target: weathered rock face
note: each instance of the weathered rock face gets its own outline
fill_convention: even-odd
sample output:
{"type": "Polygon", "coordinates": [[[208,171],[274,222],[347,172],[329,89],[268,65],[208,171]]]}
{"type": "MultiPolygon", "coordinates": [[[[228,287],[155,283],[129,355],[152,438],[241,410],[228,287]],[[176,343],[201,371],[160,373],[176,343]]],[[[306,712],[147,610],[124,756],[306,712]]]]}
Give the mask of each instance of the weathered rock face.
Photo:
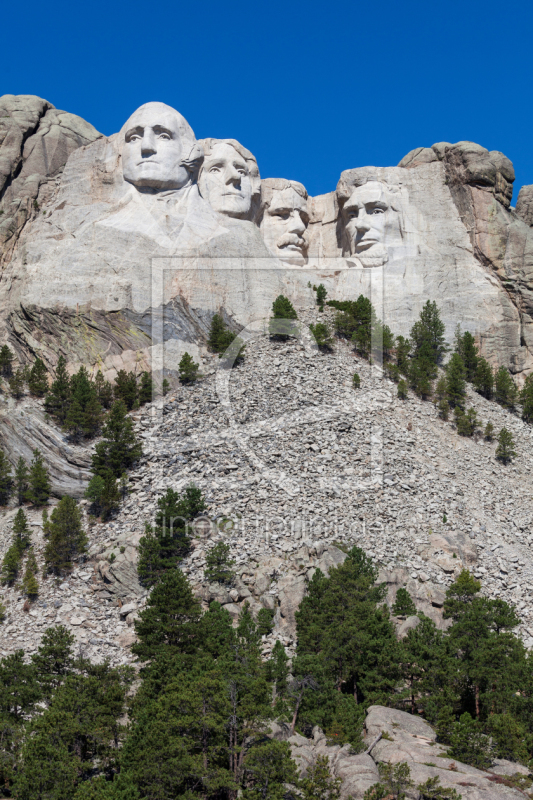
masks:
{"type": "Polygon", "coordinates": [[[5,95],[0,100],[0,212],[0,264],[10,257],[24,224],[39,212],[39,207],[49,201],[56,187],[56,179],[61,173],[71,153],[81,146],[91,143],[101,136],[94,127],[77,116],[57,109],[50,103],[35,96],[21,96],[5,95]]]}
{"type": "Polygon", "coordinates": [[[107,138],[39,99],[6,97],[2,102],[10,121],[1,151],[0,174],[4,184],[3,204],[11,209],[2,224],[5,268],[0,285],[3,333],[23,360],[38,352],[52,367],[61,351],[70,361],[99,364],[112,373],[121,359],[172,371],[184,349],[203,344],[213,312],[221,311],[236,329],[267,318],[273,299],[282,292],[297,304],[310,296],[309,284],[324,283],[331,298],[346,299],[362,293],[371,296],[379,314],[395,333],[406,334],[427,299],[438,301],[450,341],[457,323],[475,335],[483,354],[495,364],[504,364],[517,374],[533,368],[533,244],[528,186],[521,193],[516,211],[510,207],[514,177],[512,163],[502,154],[469,142],[441,143],[411,151],[397,167],[349,169],[342,173],[336,191],[310,199],[301,183],[267,178],[259,188],[259,170],[253,155],[234,140],[203,139],[207,156],[184,117],[164,104],[150,102],[136,111],[120,132],[107,138]],[[33,213],[33,198],[47,213],[33,213]],[[54,192],[42,188],[53,178],[54,192]],[[59,188],[54,183],[62,169],[59,188]]]}

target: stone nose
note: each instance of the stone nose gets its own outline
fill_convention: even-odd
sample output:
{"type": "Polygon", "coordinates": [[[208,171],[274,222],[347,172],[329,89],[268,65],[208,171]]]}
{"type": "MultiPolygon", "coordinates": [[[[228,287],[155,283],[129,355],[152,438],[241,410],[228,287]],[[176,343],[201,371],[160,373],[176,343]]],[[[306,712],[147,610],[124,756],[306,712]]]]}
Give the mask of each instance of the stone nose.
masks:
{"type": "Polygon", "coordinates": [[[154,153],[157,151],[156,144],[156,139],[154,133],[151,129],[145,129],[141,142],[141,151],[142,155],[149,155],[154,153]]]}
{"type": "Polygon", "coordinates": [[[304,222],[299,212],[295,211],[291,213],[290,218],[288,230],[290,233],[301,234],[305,231],[306,227],[304,222]]]}
{"type": "Polygon", "coordinates": [[[235,167],[234,165],[227,165],[226,170],[226,184],[232,184],[236,185],[240,184],[242,177],[239,171],[235,167]]]}
{"type": "Polygon", "coordinates": [[[355,219],[355,226],[358,231],[367,232],[371,227],[371,223],[368,217],[365,213],[360,213],[355,219]]]}

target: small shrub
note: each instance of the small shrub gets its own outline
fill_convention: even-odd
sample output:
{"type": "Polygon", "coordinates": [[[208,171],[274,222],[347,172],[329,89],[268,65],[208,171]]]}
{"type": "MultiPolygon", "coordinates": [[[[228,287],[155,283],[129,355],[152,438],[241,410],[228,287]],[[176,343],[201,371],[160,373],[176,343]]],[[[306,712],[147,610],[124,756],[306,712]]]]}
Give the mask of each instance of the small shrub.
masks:
{"type": "Polygon", "coordinates": [[[353,388],[355,389],[359,389],[361,385],[361,381],[360,377],[358,373],[354,373],[352,381],[353,388]]]}
{"type": "Polygon", "coordinates": [[[486,425],[484,431],[484,439],[487,441],[492,442],[494,438],[494,428],[493,424],[489,421],[486,425]]]}
{"type": "Polygon", "coordinates": [[[205,578],[209,581],[228,585],[232,585],[235,579],[235,575],[233,568],[235,561],[230,558],[230,545],[220,542],[212,547],[206,554],[206,565],[204,569],[205,578]]]}
{"type": "Polygon", "coordinates": [[[189,353],[185,352],[180,361],[179,366],[179,379],[181,383],[186,384],[194,383],[198,377],[199,364],[195,362],[189,353]]]}
{"type": "Polygon", "coordinates": [[[403,379],[399,381],[397,389],[397,395],[399,399],[403,400],[407,399],[408,395],[408,386],[406,381],[403,379]]]}
{"type": "Polygon", "coordinates": [[[392,613],[396,616],[411,616],[416,614],[416,607],[408,591],[405,587],[400,587],[397,591],[395,601],[392,607],[392,613]]]}
{"type": "Polygon", "coordinates": [[[511,432],[504,428],[502,428],[498,436],[498,445],[496,451],[496,458],[506,465],[512,458],[516,456],[516,453],[514,449],[515,445],[511,432]]]}

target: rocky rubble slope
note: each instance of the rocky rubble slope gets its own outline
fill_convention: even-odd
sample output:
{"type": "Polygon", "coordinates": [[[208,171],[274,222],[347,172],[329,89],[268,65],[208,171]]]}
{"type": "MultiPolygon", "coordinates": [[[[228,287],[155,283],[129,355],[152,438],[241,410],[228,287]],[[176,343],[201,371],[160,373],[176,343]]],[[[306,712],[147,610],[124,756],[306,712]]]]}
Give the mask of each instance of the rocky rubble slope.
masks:
{"type": "MultiPolygon", "coordinates": [[[[388,586],[390,604],[399,585],[406,584],[419,609],[443,625],[441,613],[445,590],[463,566],[482,580],[484,594],[516,604],[521,620],[520,633],[529,647],[533,645],[533,604],[531,428],[518,417],[472,393],[470,399],[481,419],[511,430],[517,444],[515,462],[505,467],[495,460],[495,443],[459,437],[452,423],[440,420],[433,405],[410,395],[407,401],[397,399],[396,386],[355,355],[349,345],[339,341],[333,353],[324,355],[299,342],[276,343],[265,337],[248,344],[244,363],[229,372],[221,371],[219,358],[207,355],[202,359],[204,379],[136,412],[136,424],[144,446],[144,457],[130,476],[130,492],[115,521],[89,527],[89,559],[58,587],[51,579],[44,580],[40,598],[28,616],[21,612],[23,601],[12,588],[3,591],[9,610],[7,623],[0,631],[2,653],[24,645],[31,652],[37,645],[42,626],[57,620],[72,628],[92,658],[112,657],[113,661],[128,661],[133,619],[147,597],[136,578],[136,549],[146,521],[152,519],[158,498],[169,486],[179,490],[193,481],[207,497],[208,515],[196,525],[194,548],[182,567],[204,602],[217,598],[236,617],[243,602],[275,609],[276,627],[264,650],[268,652],[277,636],[290,648],[295,636],[294,613],[315,568],[325,571],[345,557],[340,546],[358,544],[376,561],[388,586]],[[221,539],[231,544],[237,578],[233,589],[207,584],[203,574],[206,550],[221,539]],[[354,392],[350,381],[355,370],[361,375],[361,389],[354,392]],[[228,378],[231,404],[225,403],[228,378]]],[[[2,554],[8,546],[13,509],[0,517],[2,554]]],[[[39,516],[31,511],[36,551],[44,549],[39,516]]]]}

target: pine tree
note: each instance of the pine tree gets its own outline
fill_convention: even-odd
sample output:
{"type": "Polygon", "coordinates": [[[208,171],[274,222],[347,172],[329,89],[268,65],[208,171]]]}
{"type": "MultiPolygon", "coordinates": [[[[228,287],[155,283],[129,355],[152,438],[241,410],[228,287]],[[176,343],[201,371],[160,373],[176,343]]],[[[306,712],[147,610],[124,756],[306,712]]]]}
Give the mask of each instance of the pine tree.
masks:
{"type": "Polygon", "coordinates": [[[352,385],[354,389],[359,389],[361,385],[361,381],[360,377],[358,373],[354,373],[352,380],[352,385]]]}
{"type": "Polygon", "coordinates": [[[98,474],[93,476],[85,492],[84,496],[91,501],[90,511],[94,514],[101,517],[102,521],[107,521],[114,512],[119,509],[120,501],[120,493],[116,478],[111,470],[106,470],[103,475],[98,474]]]}
{"type": "Polygon", "coordinates": [[[517,455],[514,449],[515,445],[511,432],[504,427],[500,431],[498,438],[498,445],[496,451],[496,458],[506,464],[514,457],[517,455]]]}
{"type": "Polygon", "coordinates": [[[474,408],[470,408],[467,412],[460,414],[457,419],[457,430],[459,434],[463,436],[472,437],[480,426],[480,424],[477,418],[477,413],[474,408]]]}
{"type": "Polygon", "coordinates": [[[82,366],[78,372],[71,377],[70,384],[70,396],[69,405],[65,420],[65,426],[75,441],[79,440],[82,436],[89,437],[96,435],[100,429],[103,415],[102,407],[98,397],[97,387],[90,377],[85,367],[82,366]]]}
{"type": "Polygon", "coordinates": [[[31,537],[26,516],[24,511],[21,507],[15,516],[13,523],[13,543],[17,548],[21,556],[30,545],[31,537]]]}
{"type": "Polygon", "coordinates": [[[236,561],[230,557],[230,545],[221,542],[214,545],[206,554],[206,564],[204,570],[205,578],[210,582],[224,584],[231,586],[234,582],[235,576],[233,569],[236,561]]]}
{"type": "Polygon", "coordinates": [[[87,543],[87,539],[83,530],[81,514],[76,502],[72,497],[64,496],[51,514],[48,526],[48,540],[45,550],[45,564],[48,571],[59,575],[71,569],[73,559],[78,555],[84,552],[87,543]]]}
{"type": "Polygon", "coordinates": [[[111,471],[115,478],[120,478],[125,470],[131,468],[133,464],[142,454],[142,448],[133,429],[133,421],[127,415],[126,407],[122,400],[117,400],[113,404],[104,424],[102,431],[103,440],[96,445],[94,454],[92,458],[92,470],[95,475],[99,475],[105,479],[107,472],[111,471]]]}
{"type": "Polygon", "coordinates": [[[154,386],[152,377],[150,373],[146,371],[141,374],[141,379],[139,391],[139,403],[142,405],[152,402],[154,395],[154,386]]]}
{"type": "Polygon", "coordinates": [[[492,399],[494,388],[494,373],[489,363],[482,357],[478,357],[476,372],[473,381],[476,391],[487,399],[492,399]]]}
{"type": "Polygon", "coordinates": [[[405,587],[400,587],[397,591],[395,601],[392,607],[392,613],[396,616],[408,616],[417,615],[416,607],[409,593],[405,587]]]}
{"type": "Polygon", "coordinates": [[[509,409],[513,409],[517,398],[518,392],[517,388],[510,374],[506,368],[502,366],[497,370],[495,377],[495,400],[504,407],[509,409]]]}
{"type": "Polygon", "coordinates": [[[27,464],[22,457],[19,457],[15,471],[14,479],[18,505],[20,506],[28,499],[29,485],[29,472],[27,464]]]}
{"type": "Polygon", "coordinates": [[[428,300],[421,311],[419,319],[413,326],[411,330],[410,337],[413,344],[414,358],[419,357],[420,353],[424,348],[424,345],[428,345],[427,356],[435,365],[441,363],[442,359],[448,348],[445,343],[444,335],[445,331],[445,325],[440,318],[440,313],[436,303],[428,300]]]}
{"type": "Polygon", "coordinates": [[[186,487],[182,495],[169,488],[164,496],[158,500],[157,511],[155,517],[155,528],[147,524],[145,530],[145,535],[140,539],[138,551],[139,555],[137,568],[140,580],[145,586],[151,586],[167,571],[175,569],[180,561],[190,548],[190,523],[205,510],[205,503],[201,491],[193,485],[186,487]]]}
{"type": "Polygon", "coordinates": [[[456,407],[463,408],[466,395],[465,368],[461,356],[457,353],[453,353],[446,367],[446,388],[447,400],[451,406],[456,407]]]}
{"type": "Polygon", "coordinates": [[[19,368],[14,374],[8,381],[11,394],[16,399],[21,399],[24,393],[24,379],[22,370],[19,368]]]}
{"type": "Polygon", "coordinates": [[[290,300],[283,295],[279,295],[273,303],[272,310],[272,317],[270,318],[269,329],[270,336],[281,340],[285,340],[297,334],[297,326],[294,321],[298,319],[297,314],[290,300]]]}
{"type": "Polygon", "coordinates": [[[179,364],[179,379],[182,384],[193,383],[197,380],[198,376],[199,364],[193,361],[191,355],[187,352],[185,352],[182,357],[179,364]]]}
{"type": "Polygon", "coordinates": [[[3,506],[7,505],[13,491],[13,479],[11,471],[11,466],[4,452],[0,448],[0,505],[3,506]]]}
{"type": "Polygon", "coordinates": [[[533,372],[526,377],[520,395],[520,402],[522,406],[522,418],[527,422],[533,422],[533,372]]]}
{"type": "Polygon", "coordinates": [[[146,608],[139,613],[139,617],[134,623],[138,641],[131,649],[142,661],[156,657],[166,649],[168,654],[194,652],[196,647],[197,625],[201,615],[200,603],[194,596],[186,577],[180,570],[173,569],[165,573],[150,594],[146,608]]]}
{"type": "Polygon", "coordinates": [[[37,357],[29,373],[28,380],[28,387],[31,394],[37,397],[43,397],[49,389],[48,378],[48,373],[44,362],[38,357],[37,357]]]}
{"type": "Polygon", "coordinates": [[[103,408],[108,409],[110,408],[113,401],[113,388],[110,382],[105,380],[101,370],[98,370],[94,383],[95,388],[98,400],[103,408]]]}
{"type": "Polygon", "coordinates": [[[33,548],[30,548],[26,565],[26,568],[23,580],[23,586],[25,594],[31,599],[35,599],[39,593],[39,587],[36,575],[38,568],[33,548]]]}
{"type": "Polygon", "coordinates": [[[325,323],[318,322],[314,325],[311,323],[309,327],[319,349],[324,350],[332,350],[333,346],[333,340],[329,326],[325,323]]]}
{"type": "Polygon", "coordinates": [[[7,550],[2,561],[1,574],[1,580],[4,585],[12,585],[17,578],[20,567],[21,559],[21,555],[17,545],[13,543],[7,550]]]}
{"type": "Polygon", "coordinates": [[[212,352],[221,354],[225,352],[236,336],[225,324],[221,314],[214,314],[211,323],[208,341],[208,346],[212,352]]]}
{"type": "Polygon", "coordinates": [[[403,400],[407,399],[408,395],[408,386],[406,381],[402,379],[398,382],[397,391],[397,395],[399,399],[403,400]]]}
{"type": "Polygon", "coordinates": [[[9,379],[12,375],[12,366],[14,357],[13,353],[7,345],[3,345],[0,351],[0,374],[4,377],[9,379]]]}
{"type": "Polygon", "coordinates": [[[46,629],[41,640],[41,643],[37,651],[31,658],[32,664],[35,668],[44,698],[50,698],[64,681],[66,677],[73,672],[75,662],[73,649],[75,642],[75,637],[65,626],[60,624],[46,629]]]}
{"type": "Polygon", "coordinates": [[[409,376],[410,360],[409,356],[411,349],[411,344],[409,340],[401,335],[396,338],[396,358],[398,367],[401,373],[405,376],[409,376]]]}
{"type": "Polygon", "coordinates": [[[33,459],[30,466],[29,475],[29,483],[28,498],[34,505],[39,506],[47,504],[51,494],[51,486],[49,472],[44,464],[42,455],[36,448],[33,452],[33,459]]]}
{"type": "Polygon", "coordinates": [[[86,437],[91,438],[95,436],[101,428],[103,417],[103,409],[95,393],[88,402],[85,408],[83,418],[83,432],[86,437]]]}
{"type": "Polygon", "coordinates": [[[57,420],[60,425],[64,424],[67,414],[71,392],[71,385],[69,376],[66,369],[66,361],[64,357],[60,356],[57,364],[54,381],[51,383],[50,392],[45,399],[45,410],[57,420]]]}
{"type": "Polygon", "coordinates": [[[486,424],[484,431],[484,436],[485,440],[490,442],[493,441],[494,435],[494,427],[493,425],[489,420],[486,424]]]}
{"type": "Polygon", "coordinates": [[[329,763],[329,759],[327,755],[318,755],[314,764],[310,765],[307,769],[305,776],[300,783],[303,794],[303,800],[339,800],[341,796],[341,791],[342,779],[332,777],[329,763]]]}
{"type": "Polygon", "coordinates": [[[128,373],[122,369],[117,374],[115,381],[114,392],[115,400],[122,400],[126,406],[128,411],[132,410],[136,405],[138,400],[138,389],[136,377],[132,371],[128,373]]]}
{"type": "Polygon", "coordinates": [[[162,392],[163,396],[167,395],[170,389],[170,385],[169,381],[165,378],[164,377],[162,384],[162,392]]]}
{"type": "Polygon", "coordinates": [[[65,427],[69,432],[73,441],[77,442],[82,438],[85,418],[83,409],[78,398],[71,398],[65,420],[65,427]]]}
{"type": "Polygon", "coordinates": [[[461,335],[459,325],[456,334],[456,352],[461,356],[465,369],[466,380],[472,383],[475,379],[478,366],[478,349],[475,343],[474,336],[468,331],[461,335]]]}
{"type": "Polygon", "coordinates": [[[316,302],[319,307],[319,309],[322,313],[324,307],[324,303],[326,302],[327,293],[327,289],[325,288],[324,284],[320,283],[315,289],[316,295],[316,302]]]}

